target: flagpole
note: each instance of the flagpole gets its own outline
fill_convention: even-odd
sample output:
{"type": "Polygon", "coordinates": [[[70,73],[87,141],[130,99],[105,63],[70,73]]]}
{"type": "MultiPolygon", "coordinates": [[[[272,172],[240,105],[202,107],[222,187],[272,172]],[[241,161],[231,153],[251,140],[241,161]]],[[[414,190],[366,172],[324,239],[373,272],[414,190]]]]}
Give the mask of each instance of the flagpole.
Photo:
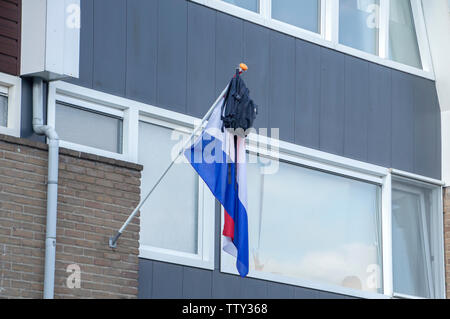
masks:
{"type": "MultiPolygon", "coordinates": [[[[203,126],[206,121],[212,113],[215,107],[220,100],[225,94],[228,88],[228,85],[222,92],[217,99],[212,105],[202,119],[200,124],[195,128],[193,132],[186,141],[177,155],[163,173],[151,189],[141,201],[138,205],[129,216],[122,226],[115,235],[109,238],[109,248],[116,248],[118,239],[119,239],[123,232],[153,192],[170,170],[177,160],[184,152],[186,147],[191,144],[191,140],[198,132],[203,126]]],[[[248,70],[248,66],[241,62],[238,69],[240,74],[248,70]]]]}

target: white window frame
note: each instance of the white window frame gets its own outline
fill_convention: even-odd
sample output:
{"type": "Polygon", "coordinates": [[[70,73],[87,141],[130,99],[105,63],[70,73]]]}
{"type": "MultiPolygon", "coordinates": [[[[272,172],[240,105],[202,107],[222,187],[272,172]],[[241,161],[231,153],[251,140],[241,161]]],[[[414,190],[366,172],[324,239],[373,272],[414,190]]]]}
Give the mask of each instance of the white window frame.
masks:
{"type": "MultiPolygon", "coordinates": [[[[198,221],[197,244],[197,252],[195,254],[140,244],[140,255],[139,257],[167,262],[212,270],[214,269],[214,245],[215,239],[214,234],[215,226],[215,200],[202,179],[197,174],[198,184],[198,209],[197,213],[198,221]]],[[[186,125],[182,126],[156,118],[144,113],[139,117],[139,121],[177,130],[189,134],[193,132],[192,128],[186,125]]]]}
{"type": "MultiPolygon", "coordinates": [[[[382,273],[381,278],[383,285],[383,293],[373,293],[297,278],[254,271],[250,271],[249,277],[288,284],[357,297],[374,299],[387,298],[418,298],[413,296],[407,296],[394,293],[393,286],[392,245],[392,213],[391,209],[392,187],[392,176],[399,176],[415,182],[419,182],[429,185],[440,186],[442,191],[443,182],[441,181],[418,175],[374,165],[311,149],[290,143],[250,134],[248,139],[247,150],[254,154],[260,154],[267,157],[277,158],[313,169],[320,170],[350,178],[354,178],[381,186],[381,204],[380,208],[382,253],[382,273]]],[[[443,255],[444,249],[444,241],[443,237],[444,231],[442,219],[437,218],[438,222],[434,227],[439,233],[439,238],[436,249],[440,254],[436,266],[439,277],[436,284],[440,287],[435,287],[436,295],[445,299],[445,260],[443,255]]],[[[235,266],[225,263],[221,257],[221,272],[238,275],[235,266]]],[[[442,198],[437,198],[437,204],[440,208],[439,212],[443,213],[442,198]]],[[[223,228],[223,208],[222,207],[221,222],[223,228]]],[[[221,256],[225,253],[221,250],[221,256]]]]}
{"type": "MultiPolygon", "coordinates": [[[[434,187],[432,196],[436,197],[432,203],[437,205],[437,207],[431,207],[431,214],[438,212],[439,216],[434,216],[430,219],[433,224],[429,228],[437,231],[429,237],[428,230],[426,227],[426,214],[423,199],[423,193],[420,192],[408,186],[398,185],[391,188],[415,194],[421,198],[421,206],[420,217],[425,241],[425,258],[429,260],[429,254],[433,251],[436,253],[434,257],[435,261],[429,270],[427,264],[427,278],[429,279],[433,277],[433,272],[438,274],[439,276],[431,287],[432,294],[439,297],[440,293],[445,291],[445,274],[444,233],[443,215],[443,199],[442,201],[443,183],[437,182],[438,181],[427,182],[422,178],[418,179],[417,177],[411,178],[411,174],[393,169],[393,176],[396,180],[401,182],[403,181],[412,185],[421,186],[425,188],[432,189],[434,187]],[[431,239],[432,243],[427,242],[431,239]]],[[[425,299],[421,297],[408,295],[396,292],[394,289],[393,295],[395,298],[408,299],[425,299]]]]}
{"type": "Polygon", "coordinates": [[[13,76],[0,72],[0,92],[8,97],[8,114],[7,125],[6,127],[0,126],[0,134],[11,135],[11,136],[20,137],[21,119],[21,81],[20,77],[13,76]]]}
{"type": "MultiPolygon", "coordinates": [[[[135,101],[60,81],[49,83],[48,120],[49,125],[55,126],[55,114],[56,102],[59,101],[82,107],[86,109],[121,117],[123,118],[123,153],[120,154],[61,140],[60,145],[65,148],[134,163],[138,163],[139,122],[141,121],[180,130],[189,134],[201,120],[193,117],[135,101]]],[[[215,200],[204,182],[199,177],[198,220],[198,254],[193,254],[139,244],[139,257],[143,258],[212,270],[214,269],[215,217],[215,200]]]]}
{"type": "Polygon", "coordinates": [[[389,31],[389,0],[380,0],[379,54],[375,55],[339,43],[339,0],[320,0],[321,8],[320,28],[319,33],[312,32],[271,18],[271,0],[259,0],[259,6],[260,10],[256,13],[221,0],[189,0],[191,1],[240,18],[295,37],[360,58],[385,66],[425,78],[433,80],[435,79],[426,27],[423,13],[421,0],[410,0],[412,9],[421,59],[423,69],[417,68],[388,59],[389,31]]]}

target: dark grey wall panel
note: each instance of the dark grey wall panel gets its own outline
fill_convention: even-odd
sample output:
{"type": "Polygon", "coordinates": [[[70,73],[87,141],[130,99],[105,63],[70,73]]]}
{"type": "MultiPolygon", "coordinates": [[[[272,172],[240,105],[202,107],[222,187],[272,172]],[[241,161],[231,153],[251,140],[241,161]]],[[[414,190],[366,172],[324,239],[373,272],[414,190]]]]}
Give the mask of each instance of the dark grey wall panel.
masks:
{"type": "Polygon", "coordinates": [[[320,150],[343,156],[344,150],[344,136],[345,114],[345,85],[345,56],[341,53],[325,48],[321,48],[321,97],[320,120],[320,150]]]}
{"type": "Polygon", "coordinates": [[[126,96],[135,100],[150,104],[156,104],[157,46],[157,29],[158,18],[157,9],[158,0],[127,0],[127,53],[126,64],[127,68],[126,73],[126,96]]]}
{"type": "MultiPolygon", "coordinates": [[[[125,96],[126,62],[126,47],[127,43],[126,38],[127,33],[126,16],[126,1],[120,0],[94,0],[94,36],[93,83],[93,88],[105,92],[121,96],[125,96]]],[[[82,60],[80,64],[85,64],[82,60]]]]}
{"type": "Polygon", "coordinates": [[[187,86],[186,82],[187,58],[187,2],[184,0],[166,0],[158,2],[158,49],[157,72],[157,102],[159,106],[172,110],[185,113],[186,111],[186,90],[187,86]]]}
{"type": "Polygon", "coordinates": [[[140,259],[139,262],[139,273],[138,282],[139,280],[138,298],[142,298],[143,299],[152,297],[153,274],[153,261],[148,260],[144,259],[140,259]]]}
{"type": "Polygon", "coordinates": [[[83,0],[80,4],[81,11],[82,13],[81,17],[80,48],[80,57],[79,72],[79,79],[74,79],[68,80],[68,82],[85,87],[92,88],[93,82],[93,63],[94,41],[94,30],[93,26],[94,22],[94,0],[83,0]]]}
{"type": "Polygon", "coordinates": [[[216,96],[220,94],[230,80],[234,73],[236,68],[243,58],[243,20],[218,12],[216,14],[216,41],[215,48],[216,52],[215,57],[216,64],[215,71],[216,75],[215,79],[216,91],[216,96]]]}
{"type": "Polygon", "coordinates": [[[392,107],[391,84],[391,74],[390,69],[373,64],[369,64],[369,80],[368,123],[367,127],[368,135],[368,161],[375,164],[385,167],[391,167],[391,149],[392,145],[391,140],[391,111],[392,107]]]}
{"type": "Polygon", "coordinates": [[[183,298],[190,299],[208,299],[212,298],[212,288],[211,290],[212,282],[212,272],[194,268],[187,267],[183,267],[183,293],[182,291],[183,298]]]}
{"type": "Polygon", "coordinates": [[[273,282],[268,282],[267,285],[267,295],[269,299],[293,299],[294,297],[294,287],[273,282]]]}
{"type": "Polygon", "coordinates": [[[268,297],[268,293],[267,288],[268,282],[261,280],[254,279],[250,278],[245,279],[247,280],[242,280],[241,283],[241,288],[240,286],[241,291],[240,294],[242,298],[249,299],[267,299],[268,297]]]}
{"type": "Polygon", "coordinates": [[[433,95],[434,85],[431,81],[425,82],[415,77],[414,82],[414,113],[415,117],[414,124],[414,169],[418,174],[423,175],[434,171],[434,165],[437,161],[437,146],[438,139],[436,127],[436,120],[437,116],[434,105],[435,100],[431,98],[433,95]]]}
{"type": "Polygon", "coordinates": [[[241,282],[243,281],[240,277],[232,275],[222,273],[219,271],[214,271],[213,275],[212,290],[212,297],[216,299],[233,298],[241,298],[241,282]]]}
{"type": "Polygon", "coordinates": [[[268,106],[269,122],[270,128],[279,128],[279,138],[285,141],[294,142],[295,136],[295,77],[295,50],[295,39],[277,32],[272,31],[270,35],[270,62],[269,66],[270,74],[269,107],[268,106]]]}
{"type": "Polygon", "coordinates": [[[202,118],[209,108],[211,103],[216,99],[215,78],[215,33],[216,17],[205,7],[196,5],[192,3],[188,3],[188,28],[187,51],[187,112],[191,115],[202,118]]]}
{"type": "Polygon", "coordinates": [[[267,129],[269,126],[268,118],[269,110],[269,103],[268,101],[270,88],[269,85],[270,75],[268,66],[270,63],[270,52],[268,44],[270,39],[270,33],[268,29],[252,23],[244,21],[244,38],[243,43],[244,57],[243,61],[248,65],[250,72],[248,72],[244,75],[247,86],[250,88],[250,95],[257,97],[258,113],[255,123],[255,129],[263,128],[267,129]]]}
{"type": "Polygon", "coordinates": [[[183,266],[181,266],[154,261],[152,269],[152,294],[151,298],[159,299],[168,298],[178,298],[178,299],[183,297],[183,266]]]}
{"type": "Polygon", "coordinates": [[[406,171],[413,172],[414,170],[414,124],[415,120],[414,111],[414,86],[413,77],[404,73],[398,71],[392,70],[392,156],[392,167],[406,171]]]}
{"type": "Polygon", "coordinates": [[[321,78],[320,57],[321,47],[301,40],[296,40],[296,89],[295,128],[295,143],[308,147],[318,149],[320,144],[320,114],[321,92],[321,78]]]}
{"type": "Polygon", "coordinates": [[[368,128],[369,88],[369,62],[353,57],[347,56],[345,59],[345,114],[344,137],[344,156],[363,161],[367,161],[368,153],[367,147],[368,139],[368,128]]]}

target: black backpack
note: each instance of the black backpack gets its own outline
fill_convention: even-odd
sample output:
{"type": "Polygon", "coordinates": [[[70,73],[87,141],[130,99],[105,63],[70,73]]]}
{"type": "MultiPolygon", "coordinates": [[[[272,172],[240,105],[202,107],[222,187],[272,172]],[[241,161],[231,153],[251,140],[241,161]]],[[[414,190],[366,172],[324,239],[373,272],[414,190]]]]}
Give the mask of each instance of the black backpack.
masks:
{"type": "Polygon", "coordinates": [[[251,128],[256,117],[258,106],[249,98],[249,90],[240,76],[238,69],[236,75],[231,81],[229,87],[225,96],[225,100],[222,112],[223,127],[237,131],[241,135],[247,135],[247,130],[251,128]]]}

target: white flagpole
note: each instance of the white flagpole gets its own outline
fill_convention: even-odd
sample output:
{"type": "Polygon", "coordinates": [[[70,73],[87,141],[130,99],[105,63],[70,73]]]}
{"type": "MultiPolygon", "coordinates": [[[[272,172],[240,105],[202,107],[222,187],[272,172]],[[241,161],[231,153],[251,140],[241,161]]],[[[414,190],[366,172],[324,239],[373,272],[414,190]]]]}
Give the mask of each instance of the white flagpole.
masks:
{"type": "MultiPolygon", "coordinates": [[[[147,200],[169,171],[175,163],[180,156],[184,153],[186,147],[192,143],[192,139],[198,132],[203,126],[206,121],[212,113],[215,107],[220,100],[225,94],[229,86],[227,86],[212,105],[205,115],[202,119],[200,124],[195,128],[193,132],[183,145],[180,151],[160,177],[151,189],[141,201],[138,205],[129,216],[125,222],[115,235],[110,237],[109,242],[109,247],[113,248],[117,248],[117,241],[131,221],[142,207],[147,200]]],[[[248,68],[245,64],[241,63],[239,67],[239,72],[242,73],[248,70],[248,68]]]]}

